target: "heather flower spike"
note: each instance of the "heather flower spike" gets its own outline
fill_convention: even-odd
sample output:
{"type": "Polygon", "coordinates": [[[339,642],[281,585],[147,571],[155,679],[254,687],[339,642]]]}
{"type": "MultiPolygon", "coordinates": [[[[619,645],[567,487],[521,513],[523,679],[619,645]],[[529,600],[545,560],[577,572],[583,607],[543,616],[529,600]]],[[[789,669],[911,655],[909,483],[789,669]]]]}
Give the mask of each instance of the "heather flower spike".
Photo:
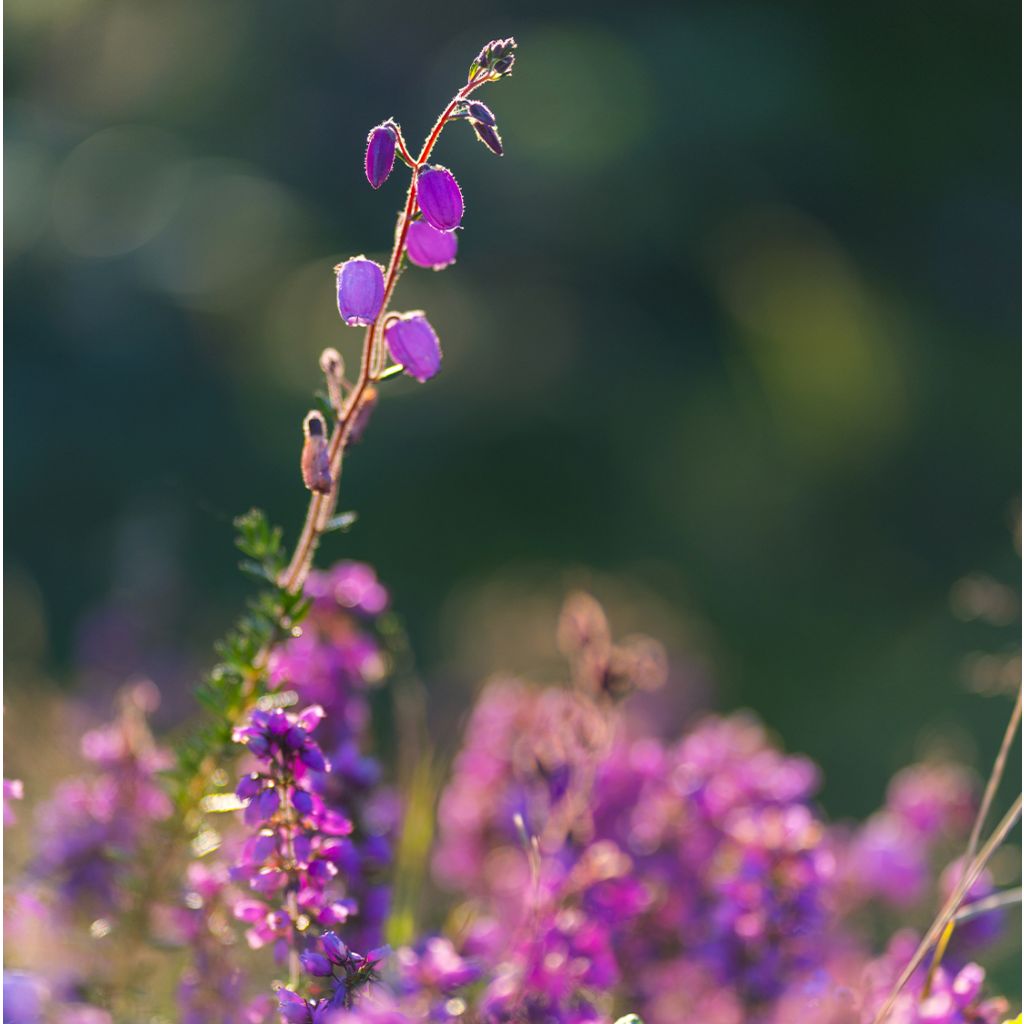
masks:
{"type": "Polygon", "coordinates": [[[458,244],[455,232],[438,230],[425,220],[417,220],[410,225],[406,240],[406,252],[411,262],[420,267],[436,270],[440,270],[454,263],[456,259],[458,244]]]}
{"type": "Polygon", "coordinates": [[[463,196],[455,177],[448,169],[438,165],[428,166],[419,171],[417,196],[420,210],[427,222],[439,231],[450,231],[460,226],[464,210],[463,196]]]}
{"type": "Polygon", "coordinates": [[[422,383],[431,378],[439,371],[441,362],[441,349],[438,337],[422,312],[406,313],[387,327],[385,333],[386,342],[393,358],[401,364],[405,373],[422,383]]]}
{"type": "Polygon", "coordinates": [[[337,281],[337,300],[339,312],[344,322],[350,326],[369,326],[375,321],[381,310],[385,288],[383,266],[364,257],[360,256],[352,258],[336,267],[337,281]]]}
{"type": "Polygon", "coordinates": [[[373,188],[378,189],[390,175],[395,162],[397,133],[395,123],[389,120],[374,128],[368,135],[365,162],[366,177],[373,188]]]}

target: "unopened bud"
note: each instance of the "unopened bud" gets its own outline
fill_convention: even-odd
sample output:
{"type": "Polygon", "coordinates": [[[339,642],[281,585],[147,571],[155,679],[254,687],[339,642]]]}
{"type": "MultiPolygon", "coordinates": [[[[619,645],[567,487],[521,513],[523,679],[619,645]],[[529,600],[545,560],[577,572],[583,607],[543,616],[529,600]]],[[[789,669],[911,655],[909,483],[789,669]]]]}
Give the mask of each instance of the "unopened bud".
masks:
{"type": "Polygon", "coordinates": [[[314,410],[307,415],[303,425],[305,439],[301,457],[301,468],[303,480],[307,488],[313,492],[325,494],[330,492],[332,486],[325,420],[321,413],[314,410]]]}
{"type": "Polygon", "coordinates": [[[477,101],[472,101],[467,104],[466,112],[471,119],[493,127],[497,125],[496,119],[493,113],[484,103],[477,101]]]}
{"type": "Polygon", "coordinates": [[[378,189],[390,175],[395,161],[397,133],[392,121],[388,121],[374,128],[368,135],[365,162],[366,177],[373,188],[378,189]]]}
{"type": "Polygon", "coordinates": [[[323,350],[320,357],[319,364],[321,369],[326,375],[333,376],[339,379],[344,375],[344,362],[339,352],[334,347],[328,347],[323,350]]]}
{"type": "Polygon", "coordinates": [[[485,74],[490,81],[497,79],[511,72],[514,64],[516,43],[515,39],[511,37],[507,39],[495,40],[484,46],[471,65],[469,70],[468,81],[472,82],[485,74]]]}
{"type": "Polygon", "coordinates": [[[473,121],[472,125],[477,138],[493,153],[498,156],[503,156],[503,144],[500,135],[495,127],[478,121],[473,121]]]}
{"type": "Polygon", "coordinates": [[[341,387],[341,383],[344,376],[344,361],[336,349],[328,346],[321,354],[319,362],[321,369],[325,376],[330,403],[336,414],[340,415],[343,403],[341,387]]]}

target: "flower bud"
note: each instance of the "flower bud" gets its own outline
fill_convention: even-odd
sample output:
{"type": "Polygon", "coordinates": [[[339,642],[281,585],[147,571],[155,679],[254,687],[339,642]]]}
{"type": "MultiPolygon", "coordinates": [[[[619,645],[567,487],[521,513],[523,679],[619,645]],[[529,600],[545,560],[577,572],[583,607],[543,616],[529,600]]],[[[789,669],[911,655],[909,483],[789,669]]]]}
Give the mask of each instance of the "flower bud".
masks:
{"type": "Polygon", "coordinates": [[[264,821],[272,817],[278,811],[280,804],[280,796],[279,791],[275,788],[270,788],[263,791],[256,800],[257,812],[260,820],[264,821]]]}
{"type": "Polygon", "coordinates": [[[496,127],[496,118],[489,108],[484,103],[477,101],[472,101],[467,104],[466,111],[467,115],[475,121],[492,127],[496,127]]]}
{"type": "Polygon", "coordinates": [[[494,40],[485,45],[471,65],[469,70],[468,81],[472,82],[483,75],[493,81],[511,72],[514,64],[515,56],[513,52],[517,45],[515,39],[511,37],[503,40],[494,40]]]}
{"type": "Polygon", "coordinates": [[[299,752],[299,758],[305,765],[315,771],[324,771],[328,770],[327,763],[322,753],[315,744],[310,743],[299,752]]]}
{"type": "Polygon", "coordinates": [[[331,964],[326,957],[318,953],[310,951],[305,951],[300,954],[300,960],[303,967],[309,974],[320,977],[330,977],[333,972],[331,964]]]}
{"type": "Polygon", "coordinates": [[[277,993],[281,1020],[288,1024],[308,1024],[312,1019],[310,1007],[302,997],[282,987],[277,993]]]}
{"type": "Polygon", "coordinates": [[[323,934],[321,938],[322,944],[328,957],[336,964],[342,964],[348,959],[348,950],[345,944],[340,939],[334,931],[328,931],[323,934]]]}
{"type": "Polygon", "coordinates": [[[304,431],[305,439],[300,462],[302,475],[305,485],[310,491],[323,494],[330,493],[332,486],[332,479],[326,432],[326,425],[322,414],[314,410],[309,413],[304,422],[304,431]]]}
{"type": "Polygon", "coordinates": [[[424,220],[415,220],[409,227],[406,238],[406,250],[411,262],[420,267],[439,270],[455,262],[458,245],[454,232],[439,230],[424,220]]]}
{"type": "Polygon", "coordinates": [[[336,414],[340,415],[343,405],[343,399],[341,385],[344,378],[344,362],[341,356],[335,348],[329,347],[322,351],[319,362],[320,367],[325,377],[330,403],[336,414]]]}
{"type": "Polygon", "coordinates": [[[378,189],[390,175],[394,165],[396,150],[396,132],[392,122],[388,121],[374,128],[368,135],[365,162],[366,177],[373,188],[378,189]]]}
{"type": "Polygon", "coordinates": [[[383,266],[360,255],[335,267],[337,278],[337,300],[339,312],[344,322],[350,326],[368,326],[374,322],[380,312],[383,302],[385,288],[383,266]]]}
{"type": "Polygon", "coordinates": [[[503,146],[501,138],[496,128],[492,126],[473,120],[472,125],[477,138],[493,153],[498,156],[503,156],[503,146]]]}
{"type": "Polygon", "coordinates": [[[464,210],[463,197],[457,181],[449,170],[439,165],[425,167],[419,172],[417,178],[417,196],[420,209],[424,217],[432,226],[441,231],[448,231],[460,226],[464,210]]]}
{"type": "Polygon", "coordinates": [[[439,371],[442,355],[439,340],[434,330],[421,312],[407,314],[390,324],[385,331],[385,339],[392,357],[402,365],[404,372],[421,382],[428,380],[439,371]]]}
{"type": "Polygon", "coordinates": [[[241,801],[245,801],[249,800],[258,794],[262,789],[264,784],[263,777],[255,773],[250,773],[242,778],[236,788],[235,795],[241,801]]]}

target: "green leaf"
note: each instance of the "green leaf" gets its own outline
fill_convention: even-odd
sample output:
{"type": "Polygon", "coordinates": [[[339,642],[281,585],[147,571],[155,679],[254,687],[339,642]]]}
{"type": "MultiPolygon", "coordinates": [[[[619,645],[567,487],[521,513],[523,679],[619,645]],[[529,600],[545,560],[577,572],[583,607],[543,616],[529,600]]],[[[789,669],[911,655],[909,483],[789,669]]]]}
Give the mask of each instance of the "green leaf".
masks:
{"type": "Polygon", "coordinates": [[[358,513],[353,510],[349,510],[336,515],[329,519],[325,528],[324,532],[330,532],[335,531],[348,532],[358,519],[358,513]]]}

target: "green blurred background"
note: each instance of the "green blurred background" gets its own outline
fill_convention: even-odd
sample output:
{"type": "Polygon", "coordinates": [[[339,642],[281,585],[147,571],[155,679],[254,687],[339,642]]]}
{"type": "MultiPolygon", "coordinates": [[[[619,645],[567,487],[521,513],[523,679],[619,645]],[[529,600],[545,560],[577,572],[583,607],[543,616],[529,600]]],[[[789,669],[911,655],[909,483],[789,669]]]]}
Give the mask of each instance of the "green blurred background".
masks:
{"type": "MultiPolygon", "coordinates": [[[[341,503],[361,516],[351,534],[332,537],[322,556],[371,560],[392,590],[431,693],[461,693],[488,670],[528,667],[529,637],[567,585],[586,581],[621,610],[621,625],[661,634],[695,688],[720,707],[754,706],[788,743],[822,762],[832,814],[868,812],[894,769],[935,743],[986,763],[1008,708],[967,691],[962,667],[973,651],[1005,652],[1014,646],[1015,598],[996,587],[998,628],[954,616],[949,588],[973,569],[1013,584],[1019,572],[1010,523],[1020,486],[1019,12],[1016,4],[467,3],[7,0],[6,26],[6,650],[8,700],[50,683],[100,695],[128,675],[146,671],[170,692],[169,717],[187,708],[187,688],[248,591],[231,547],[231,517],[257,503],[295,535],[306,503],[298,472],[300,433],[322,346],[333,343],[354,363],[360,334],[341,325],[334,307],[332,265],[355,252],[383,258],[405,187],[400,173],[375,194],[361,168],[366,131],[391,114],[419,141],[483,41],[513,33],[521,45],[515,74],[484,96],[498,116],[508,155],[496,160],[458,123],[444,135],[437,157],[458,174],[468,205],[458,264],[441,274],[412,270],[400,281],[398,308],[426,308],[446,347],[444,373],[428,386],[395,382],[347,467],[341,503]]],[[[441,719],[442,740],[454,740],[456,719],[441,719]]]]}

